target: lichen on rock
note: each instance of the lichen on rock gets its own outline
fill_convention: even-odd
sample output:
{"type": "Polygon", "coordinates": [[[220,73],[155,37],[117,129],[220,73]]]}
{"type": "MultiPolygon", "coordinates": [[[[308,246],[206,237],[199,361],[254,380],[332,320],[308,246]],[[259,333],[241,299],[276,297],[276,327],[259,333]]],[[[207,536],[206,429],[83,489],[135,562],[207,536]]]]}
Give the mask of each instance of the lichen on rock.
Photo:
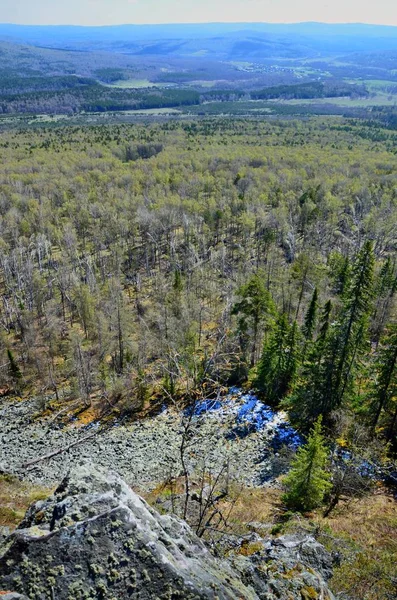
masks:
{"type": "Polygon", "coordinates": [[[256,594],[235,577],[229,565],[215,560],[201,541],[195,536],[186,523],[171,516],[159,516],[146,502],[136,495],[117,474],[96,469],[90,465],[76,467],[61,484],[52,497],[31,507],[17,530],[8,538],[0,559],[0,585],[5,589],[14,590],[38,600],[55,597],[59,600],[68,600],[93,597],[98,598],[173,598],[177,592],[181,598],[191,599],[208,598],[230,599],[239,598],[256,599],[256,594]]]}
{"type": "Polygon", "coordinates": [[[287,588],[301,598],[314,593],[316,598],[332,598],[323,578],[329,575],[326,551],[314,540],[299,540],[291,539],[264,541],[263,550],[247,558],[239,557],[226,561],[215,558],[185,522],[171,515],[160,515],[142,499],[132,491],[119,475],[87,464],[73,468],[52,496],[31,506],[19,527],[8,537],[0,548],[0,589],[11,590],[33,600],[64,600],[128,598],[143,600],[156,599],[169,600],[179,598],[187,600],[250,600],[280,598],[287,588]],[[315,554],[320,558],[320,569],[324,567],[322,574],[315,571],[315,554]],[[290,579],[284,576],[288,568],[291,572],[290,579]]]}

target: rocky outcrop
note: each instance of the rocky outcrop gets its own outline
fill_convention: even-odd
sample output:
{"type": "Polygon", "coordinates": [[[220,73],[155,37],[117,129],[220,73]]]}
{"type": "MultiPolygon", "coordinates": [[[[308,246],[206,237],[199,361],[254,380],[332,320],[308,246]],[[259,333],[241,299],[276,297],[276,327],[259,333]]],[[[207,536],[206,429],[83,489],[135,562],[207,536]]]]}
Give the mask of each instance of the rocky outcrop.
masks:
{"type": "Polygon", "coordinates": [[[27,513],[19,528],[6,540],[0,561],[0,587],[17,591],[38,600],[54,597],[58,600],[73,600],[93,598],[186,599],[216,598],[228,600],[239,598],[256,599],[256,594],[236,579],[229,565],[218,563],[185,523],[171,516],[160,516],[132,491],[118,475],[97,470],[91,466],[75,468],[47,501],[36,503],[27,513]]]}
{"type": "Polygon", "coordinates": [[[277,598],[306,600],[313,599],[332,600],[333,596],[327,586],[326,581],[332,574],[332,561],[331,557],[324,547],[311,536],[290,535],[263,541],[263,547],[250,557],[249,561],[236,557],[233,562],[235,567],[240,573],[245,584],[253,587],[260,598],[273,599],[277,598]]]}
{"type": "Polygon", "coordinates": [[[121,600],[125,598],[144,600],[155,599],[217,600],[292,598],[332,598],[322,577],[329,575],[329,561],[323,548],[312,539],[280,538],[263,544],[263,549],[250,558],[236,556],[232,561],[224,561],[214,558],[185,522],[169,515],[160,515],[130,489],[119,475],[89,466],[75,467],[49,500],[38,502],[30,508],[18,529],[8,537],[0,548],[0,590],[11,590],[35,600],[53,599],[61,600],[98,599],[121,600]],[[317,572],[314,568],[318,563],[324,573],[317,572]]]}

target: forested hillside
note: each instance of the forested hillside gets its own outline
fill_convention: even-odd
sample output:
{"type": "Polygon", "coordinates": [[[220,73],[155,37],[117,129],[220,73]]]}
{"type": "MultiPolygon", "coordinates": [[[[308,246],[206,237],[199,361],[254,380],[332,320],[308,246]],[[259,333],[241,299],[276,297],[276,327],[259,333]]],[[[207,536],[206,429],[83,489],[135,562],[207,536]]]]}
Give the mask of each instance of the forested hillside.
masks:
{"type": "Polygon", "coordinates": [[[397,238],[396,133],[359,122],[337,119],[300,121],[208,120],[157,124],[43,128],[3,131],[0,142],[1,394],[33,392],[41,398],[43,409],[51,397],[65,404],[69,399],[130,414],[150,406],[217,392],[218,386],[249,383],[259,389],[268,404],[286,407],[294,423],[305,433],[320,413],[327,428],[348,439],[356,416],[369,434],[395,448],[397,425],[397,342],[395,300],[397,288],[396,242],[397,238]]]}
{"type": "Polygon", "coordinates": [[[383,123],[396,123],[397,59],[394,28],[340,27],[327,27],[317,24],[266,29],[255,32],[237,25],[230,27],[221,25],[184,27],[44,28],[23,28],[0,25],[0,115],[61,115],[65,118],[83,114],[146,110],[174,108],[176,112],[249,116],[253,113],[292,115],[336,115],[372,118],[376,106],[386,114],[383,123]]]}

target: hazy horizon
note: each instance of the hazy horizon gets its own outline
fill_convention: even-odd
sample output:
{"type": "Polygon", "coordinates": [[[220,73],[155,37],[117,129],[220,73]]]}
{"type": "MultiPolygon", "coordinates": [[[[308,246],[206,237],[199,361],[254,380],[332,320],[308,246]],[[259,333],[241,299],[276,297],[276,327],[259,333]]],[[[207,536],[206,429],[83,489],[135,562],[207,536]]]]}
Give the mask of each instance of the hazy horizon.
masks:
{"type": "Polygon", "coordinates": [[[26,27],[80,27],[84,28],[89,27],[96,28],[140,26],[158,26],[197,25],[278,25],[282,26],[297,25],[341,25],[385,27],[397,27],[397,24],[380,23],[357,21],[343,21],[337,22],[312,20],[298,21],[206,21],[186,21],[152,22],[154,23],[146,22],[139,23],[129,22],[120,22],[108,24],[81,24],[72,22],[58,23],[33,23],[5,21],[0,21],[0,25],[6,25],[26,27]]]}
{"type": "Polygon", "coordinates": [[[71,0],[65,5],[55,4],[50,0],[19,0],[13,4],[6,0],[0,0],[0,23],[5,24],[47,26],[46,25],[92,26],[143,25],[223,23],[252,23],[291,24],[312,22],[330,24],[352,24],[397,26],[397,10],[391,5],[390,0],[380,0],[375,4],[362,5],[359,0],[340,0],[317,2],[313,0],[303,0],[299,3],[293,0],[215,0],[147,0],[71,0]]]}

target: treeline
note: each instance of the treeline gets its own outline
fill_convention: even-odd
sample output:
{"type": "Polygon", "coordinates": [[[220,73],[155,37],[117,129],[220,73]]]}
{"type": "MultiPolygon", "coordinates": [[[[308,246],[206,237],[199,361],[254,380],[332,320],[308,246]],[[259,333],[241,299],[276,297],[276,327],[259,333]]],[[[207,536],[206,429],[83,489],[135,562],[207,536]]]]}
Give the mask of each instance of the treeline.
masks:
{"type": "Polygon", "coordinates": [[[117,81],[123,80],[127,80],[133,76],[133,72],[131,70],[108,67],[103,67],[95,70],[94,74],[97,78],[99,80],[105,83],[111,84],[117,81]]]}
{"type": "MultiPolygon", "coordinates": [[[[371,110],[364,107],[351,106],[343,106],[333,105],[332,102],[325,104],[308,103],[296,104],[281,103],[269,101],[262,101],[252,102],[241,99],[240,101],[228,100],[223,101],[203,102],[202,104],[182,109],[185,112],[202,116],[228,115],[255,116],[277,115],[288,117],[323,116],[334,116],[339,115],[347,118],[368,119],[372,119],[374,123],[381,121],[380,113],[371,110]]],[[[385,115],[392,113],[388,110],[385,115]]]]}
{"type": "Polygon", "coordinates": [[[24,77],[17,75],[10,75],[7,71],[3,71],[0,75],[0,94],[4,96],[9,96],[14,97],[22,94],[37,92],[71,90],[89,86],[96,86],[97,84],[93,79],[71,75],[69,76],[28,76],[24,77]]]}
{"type": "MultiPolygon", "coordinates": [[[[20,77],[8,75],[1,78],[0,89],[0,114],[29,113],[35,114],[40,113],[56,114],[61,113],[118,111],[203,105],[215,102],[237,103],[246,100],[275,99],[311,99],[344,96],[365,96],[369,94],[364,86],[350,84],[313,82],[294,85],[283,85],[271,87],[258,91],[245,92],[241,90],[225,89],[202,91],[181,88],[175,89],[150,88],[146,89],[110,88],[88,78],[72,76],[52,77],[20,77]]],[[[120,71],[112,69],[103,69],[98,71],[105,78],[120,77],[120,71]]],[[[306,111],[318,113],[319,107],[306,107],[306,111]]],[[[288,109],[296,113],[297,107],[288,109]]],[[[330,108],[320,108],[326,113],[330,108]]],[[[241,110],[237,104],[235,110],[241,110]]],[[[339,108],[339,113],[345,109],[339,108]]]]}
{"type": "Polygon", "coordinates": [[[215,393],[219,385],[254,384],[270,404],[287,407],[294,421],[305,431],[321,412],[328,428],[339,427],[348,438],[353,420],[364,424],[375,435],[394,444],[396,407],[395,326],[397,215],[395,133],[387,129],[377,142],[361,134],[373,128],[341,120],[265,121],[210,119],[201,121],[138,126],[66,127],[3,131],[0,146],[0,328],[0,381],[3,392],[34,393],[45,405],[50,398],[72,397],[88,405],[94,401],[126,411],[201,394],[215,393]]]}
{"type": "Polygon", "coordinates": [[[198,104],[200,97],[197,91],[191,90],[166,90],[154,89],[147,90],[111,88],[96,84],[84,86],[80,85],[69,90],[47,91],[32,92],[19,94],[0,94],[0,114],[34,113],[38,114],[42,113],[55,114],[83,112],[102,112],[174,107],[198,104]]]}
{"type": "Polygon", "coordinates": [[[350,97],[366,97],[370,94],[364,85],[352,84],[348,84],[344,82],[334,81],[330,82],[307,82],[299,84],[273,86],[262,90],[251,92],[251,98],[256,99],[304,99],[331,98],[347,96],[350,97]]]}

